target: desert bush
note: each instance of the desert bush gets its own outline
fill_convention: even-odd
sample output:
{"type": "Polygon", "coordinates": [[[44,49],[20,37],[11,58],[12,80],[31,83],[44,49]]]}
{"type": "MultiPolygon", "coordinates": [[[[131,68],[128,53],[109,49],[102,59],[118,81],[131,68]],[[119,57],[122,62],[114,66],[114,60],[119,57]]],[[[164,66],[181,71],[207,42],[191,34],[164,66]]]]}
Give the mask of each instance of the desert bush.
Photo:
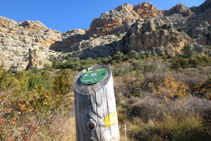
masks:
{"type": "Polygon", "coordinates": [[[161,99],[153,98],[152,96],[148,96],[132,104],[130,108],[130,117],[135,118],[137,117],[142,119],[144,121],[148,121],[150,119],[159,119],[161,120],[166,112],[164,101],[160,100],[161,99]]]}
{"type": "Polygon", "coordinates": [[[184,69],[188,67],[189,67],[189,63],[188,60],[180,57],[179,58],[172,60],[171,64],[171,68],[174,69],[179,70],[177,69],[183,68],[184,69]]]}
{"type": "Polygon", "coordinates": [[[192,57],[194,53],[192,47],[191,49],[191,45],[185,45],[182,50],[183,54],[183,57],[188,58],[192,57]]]}
{"type": "Polygon", "coordinates": [[[15,81],[16,83],[15,78],[15,77],[11,72],[4,69],[3,66],[0,66],[0,89],[1,91],[5,90],[9,88],[12,88],[13,85],[15,85],[15,81]]]}
{"type": "Polygon", "coordinates": [[[113,63],[117,62],[115,63],[119,63],[122,62],[125,57],[126,56],[122,53],[118,51],[117,52],[117,53],[112,56],[112,58],[111,62],[113,63]]]}
{"type": "Polygon", "coordinates": [[[131,65],[133,66],[133,70],[137,71],[138,72],[144,73],[145,74],[151,72],[159,71],[163,72],[167,70],[168,68],[167,64],[162,62],[158,60],[151,59],[147,59],[145,60],[141,60],[133,61],[131,65]]]}
{"type": "Polygon", "coordinates": [[[179,73],[175,73],[174,77],[176,81],[182,81],[186,83],[190,89],[191,90],[192,90],[194,86],[198,86],[201,82],[207,79],[207,76],[204,74],[200,73],[200,70],[196,68],[188,68],[181,70],[179,73]]]}
{"type": "Polygon", "coordinates": [[[211,99],[211,80],[209,79],[207,80],[205,80],[200,83],[200,84],[193,87],[192,88],[192,93],[202,93],[207,99],[211,99]]]}
{"type": "Polygon", "coordinates": [[[194,57],[186,58],[179,57],[176,59],[172,59],[171,62],[171,68],[174,69],[178,70],[182,68],[183,69],[190,67],[196,67],[203,66],[207,66],[211,64],[210,61],[211,63],[211,57],[205,56],[192,56],[194,57]]]}
{"type": "Polygon", "coordinates": [[[131,50],[131,51],[127,53],[128,57],[130,58],[134,58],[138,59],[138,52],[137,52],[133,50],[131,50]]]}
{"type": "Polygon", "coordinates": [[[141,62],[133,62],[132,65],[134,70],[140,71],[144,73],[153,72],[157,69],[157,66],[156,66],[152,64],[148,65],[149,64],[145,64],[141,62]]]}
{"type": "Polygon", "coordinates": [[[71,70],[69,69],[63,69],[65,70],[58,71],[57,75],[56,75],[53,83],[54,83],[53,85],[55,93],[57,93],[59,95],[65,95],[70,89],[71,81],[69,81],[73,78],[71,78],[73,75],[71,70]]]}
{"type": "Polygon", "coordinates": [[[143,81],[141,81],[140,87],[142,91],[147,92],[154,93],[155,89],[155,86],[163,83],[166,77],[166,73],[153,72],[151,73],[147,73],[147,75],[144,75],[144,77],[143,81]]]}
{"type": "Polygon", "coordinates": [[[98,62],[97,60],[98,64],[103,64],[108,65],[110,62],[109,58],[98,58],[99,61],[98,62]]]}
{"type": "MultiPolygon", "coordinates": [[[[58,69],[69,69],[67,68],[71,69],[75,71],[80,71],[84,69],[86,69],[94,65],[96,65],[96,61],[91,58],[83,59],[78,58],[80,57],[70,57],[70,59],[69,57],[65,63],[61,63],[61,64],[55,61],[53,63],[53,68],[58,69]]],[[[99,59],[101,64],[101,60],[99,58],[98,60],[99,62],[99,59]]]]}
{"type": "MultiPolygon", "coordinates": [[[[94,61],[92,58],[88,58],[84,60],[80,60],[80,69],[78,69],[80,71],[81,70],[86,69],[92,66],[96,65],[95,59],[94,61]]],[[[71,68],[74,70],[78,70],[76,69],[75,69],[71,68]]],[[[102,62],[102,61],[101,60],[101,62],[102,62]]]]}
{"type": "Polygon", "coordinates": [[[180,116],[185,115],[190,116],[192,113],[192,116],[198,116],[203,118],[204,117],[208,117],[211,113],[209,112],[211,108],[211,101],[207,99],[203,98],[194,97],[192,96],[188,96],[188,97],[180,99],[179,99],[174,103],[172,103],[172,108],[173,106],[172,111],[173,113],[178,115],[180,116]]]}
{"type": "Polygon", "coordinates": [[[124,95],[125,97],[138,96],[138,98],[141,94],[141,82],[143,78],[143,74],[135,72],[136,71],[133,71],[127,74],[125,74],[121,76],[116,77],[114,80],[114,86],[115,90],[114,88],[116,94],[119,95],[124,95]]]}
{"type": "Polygon", "coordinates": [[[42,87],[47,90],[49,90],[53,89],[53,81],[52,77],[48,77],[50,76],[46,73],[48,72],[46,72],[42,74],[31,74],[31,75],[28,80],[28,84],[29,90],[32,90],[42,87]]]}
{"type": "Polygon", "coordinates": [[[68,58],[66,63],[63,65],[67,67],[63,67],[63,69],[68,68],[75,70],[79,70],[81,65],[80,63],[80,59],[77,57],[72,57],[74,58],[71,57],[69,58],[68,58]]]}
{"type": "Polygon", "coordinates": [[[202,65],[207,65],[211,64],[211,57],[205,55],[203,56],[196,56],[196,57],[200,62],[202,65]]]}
{"type": "MultiPolygon", "coordinates": [[[[165,61],[167,58],[166,54],[162,52],[160,55],[165,61]]],[[[168,56],[168,58],[169,58],[169,57],[168,56]]]]}
{"type": "Polygon", "coordinates": [[[175,79],[173,75],[174,74],[169,73],[169,74],[165,79],[163,83],[164,84],[161,84],[157,85],[157,89],[156,94],[163,96],[166,99],[180,97],[184,97],[188,94],[190,93],[188,92],[189,88],[188,85],[183,82],[175,81],[175,79]]]}
{"type": "Polygon", "coordinates": [[[187,61],[189,61],[189,65],[190,63],[192,67],[198,67],[200,63],[200,61],[196,58],[192,57],[194,58],[191,58],[187,61]]]}
{"type": "Polygon", "coordinates": [[[145,59],[146,57],[146,55],[140,55],[139,58],[141,59],[145,59]]]}
{"type": "Polygon", "coordinates": [[[144,55],[148,58],[151,57],[151,53],[149,52],[148,52],[144,55]]]}
{"type": "Polygon", "coordinates": [[[133,69],[131,65],[131,64],[125,62],[117,64],[112,67],[112,72],[114,76],[121,76],[125,74],[129,74],[132,70],[133,69]]]}

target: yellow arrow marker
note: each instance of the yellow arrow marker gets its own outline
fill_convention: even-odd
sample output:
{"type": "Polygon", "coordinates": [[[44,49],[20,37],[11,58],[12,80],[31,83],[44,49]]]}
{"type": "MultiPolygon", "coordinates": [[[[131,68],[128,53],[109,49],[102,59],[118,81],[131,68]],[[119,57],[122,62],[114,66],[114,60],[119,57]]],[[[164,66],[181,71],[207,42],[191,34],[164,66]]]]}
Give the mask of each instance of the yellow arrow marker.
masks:
{"type": "Polygon", "coordinates": [[[115,111],[114,113],[110,113],[112,114],[106,116],[104,120],[104,124],[105,122],[104,126],[108,127],[114,125],[112,124],[118,123],[117,115],[115,111]]]}

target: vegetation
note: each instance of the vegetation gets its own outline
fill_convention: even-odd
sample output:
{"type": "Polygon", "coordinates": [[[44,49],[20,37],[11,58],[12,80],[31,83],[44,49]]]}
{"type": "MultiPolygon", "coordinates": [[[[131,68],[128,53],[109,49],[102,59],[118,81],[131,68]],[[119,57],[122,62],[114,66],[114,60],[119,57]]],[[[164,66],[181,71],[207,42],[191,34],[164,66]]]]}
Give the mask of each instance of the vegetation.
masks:
{"type": "Polygon", "coordinates": [[[145,55],[139,55],[136,51],[131,51],[126,54],[119,52],[108,58],[88,59],[84,60],[77,58],[68,58],[66,62],[62,63],[55,61],[53,63],[53,67],[47,66],[40,70],[35,68],[32,70],[13,73],[0,67],[0,136],[0,140],[75,140],[76,136],[75,129],[73,98],[73,83],[77,74],[82,70],[97,64],[106,64],[111,67],[114,78],[114,88],[116,97],[118,114],[119,125],[121,134],[121,140],[147,140],[151,141],[156,140],[201,140],[205,141],[211,139],[211,100],[211,76],[210,72],[211,66],[211,56],[198,56],[193,53],[189,54],[190,48],[184,46],[183,54],[179,54],[173,58],[162,53],[159,57],[153,57],[149,52],[145,55]]]}

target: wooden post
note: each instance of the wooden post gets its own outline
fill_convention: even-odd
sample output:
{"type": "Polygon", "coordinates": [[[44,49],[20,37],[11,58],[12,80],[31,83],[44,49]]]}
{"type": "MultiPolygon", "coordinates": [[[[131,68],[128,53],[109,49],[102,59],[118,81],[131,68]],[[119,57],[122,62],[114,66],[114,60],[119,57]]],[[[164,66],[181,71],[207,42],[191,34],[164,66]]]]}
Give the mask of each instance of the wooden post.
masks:
{"type": "MultiPolygon", "coordinates": [[[[119,132],[118,121],[117,117],[116,104],[113,85],[113,79],[111,70],[108,66],[102,65],[98,65],[89,68],[87,73],[85,69],[79,73],[75,80],[74,87],[75,109],[76,131],[77,137],[77,141],[120,141],[119,132]],[[100,81],[93,84],[84,84],[80,79],[88,73],[95,72],[92,74],[94,78],[98,72],[97,72],[99,68],[105,71],[106,69],[107,76],[100,81]]],[[[105,73],[101,74],[105,76],[105,73]]]]}

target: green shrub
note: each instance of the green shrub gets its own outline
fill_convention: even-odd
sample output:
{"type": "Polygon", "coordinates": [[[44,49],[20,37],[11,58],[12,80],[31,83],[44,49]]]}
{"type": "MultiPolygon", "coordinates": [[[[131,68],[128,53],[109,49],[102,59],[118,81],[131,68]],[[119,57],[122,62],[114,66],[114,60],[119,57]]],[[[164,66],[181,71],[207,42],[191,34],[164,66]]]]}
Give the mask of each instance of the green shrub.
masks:
{"type": "Polygon", "coordinates": [[[167,58],[166,54],[162,52],[160,55],[165,61],[167,58]]]}
{"type": "Polygon", "coordinates": [[[171,68],[174,69],[179,70],[177,69],[184,68],[182,69],[189,67],[189,63],[188,59],[185,59],[180,57],[174,60],[172,60],[171,64],[171,68]]]}
{"type": "Polygon", "coordinates": [[[153,72],[158,68],[154,65],[144,65],[143,68],[142,68],[144,73],[153,72]]]}
{"type": "Polygon", "coordinates": [[[32,90],[37,89],[41,87],[42,87],[46,90],[52,90],[53,88],[53,81],[52,77],[49,76],[48,72],[45,72],[41,74],[32,74],[30,75],[28,80],[29,90],[32,90]]]}
{"type": "Polygon", "coordinates": [[[70,89],[70,81],[71,71],[68,69],[63,69],[65,70],[58,71],[57,75],[55,76],[54,83],[54,87],[53,85],[55,93],[59,95],[65,95],[70,89]]]}
{"type": "Polygon", "coordinates": [[[117,62],[118,63],[122,62],[125,56],[124,55],[124,54],[118,51],[117,53],[112,56],[112,62],[117,62]]]}
{"type": "Polygon", "coordinates": [[[188,60],[190,65],[194,67],[198,67],[200,63],[200,61],[196,58],[191,58],[188,60]]]}
{"type": "Polygon", "coordinates": [[[148,52],[144,55],[148,58],[152,55],[150,54],[152,53],[148,52]]]}
{"type": "Polygon", "coordinates": [[[194,53],[192,47],[191,49],[191,45],[185,45],[182,50],[183,54],[183,57],[188,58],[192,57],[194,53]]]}
{"type": "Polygon", "coordinates": [[[112,70],[113,75],[116,76],[121,76],[125,74],[129,74],[132,70],[132,68],[130,64],[128,63],[118,63],[120,64],[116,64],[114,68],[112,70]]]}
{"type": "Polygon", "coordinates": [[[206,44],[205,48],[211,49],[211,46],[207,45],[206,44]]]}
{"type": "Polygon", "coordinates": [[[140,59],[145,59],[146,57],[146,55],[140,55],[140,57],[139,55],[140,59]]]}
{"type": "Polygon", "coordinates": [[[5,89],[10,88],[10,87],[12,84],[13,86],[14,78],[11,72],[7,71],[2,67],[4,66],[0,66],[0,90],[4,90],[5,89]]]}
{"type": "Polygon", "coordinates": [[[101,64],[101,63],[104,64],[108,65],[109,63],[109,58],[102,58],[100,62],[98,63],[101,64]]]}
{"type": "Polygon", "coordinates": [[[137,60],[138,56],[138,52],[137,52],[133,50],[129,51],[131,52],[127,52],[129,53],[127,54],[129,58],[136,58],[137,60]]]}
{"type": "MultiPolygon", "coordinates": [[[[92,66],[96,65],[95,59],[94,61],[92,58],[88,58],[84,60],[80,60],[80,69],[78,69],[79,71],[85,69],[86,69],[92,66]]],[[[77,69],[72,69],[75,70],[77,69]]]]}
{"type": "Polygon", "coordinates": [[[179,70],[181,67],[180,63],[176,61],[172,61],[171,66],[172,69],[179,70]]]}
{"type": "Polygon", "coordinates": [[[72,57],[74,58],[68,58],[67,62],[63,64],[65,65],[64,66],[63,69],[68,68],[70,68],[74,70],[79,70],[81,66],[80,62],[80,58],[76,57],[72,57]]]}

